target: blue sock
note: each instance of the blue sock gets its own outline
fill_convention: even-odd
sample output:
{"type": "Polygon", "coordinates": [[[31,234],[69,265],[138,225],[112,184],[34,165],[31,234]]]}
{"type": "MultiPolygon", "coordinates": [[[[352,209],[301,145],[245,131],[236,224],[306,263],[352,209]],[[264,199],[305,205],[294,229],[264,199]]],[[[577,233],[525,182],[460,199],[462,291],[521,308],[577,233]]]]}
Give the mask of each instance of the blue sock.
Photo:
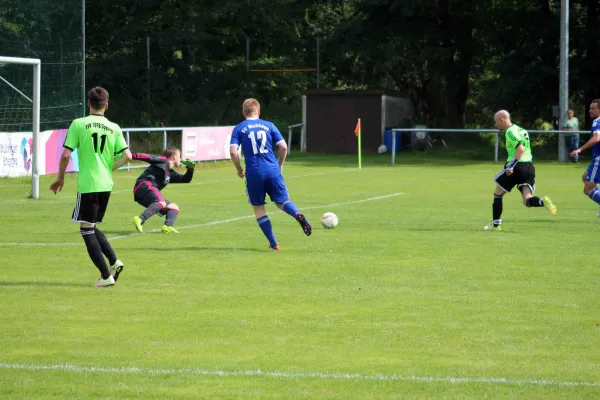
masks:
{"type": "Polygon", "coordinates": [[[291,216],[295,218],[296,217],[296,213],[300,212],[299,211],[297,207],[293,202],[289,201],[290,202],[287,202],[283,205],[282,210],[291,216]]]}
{"type": "Polygon", "coordinates": [[[269,241],[270,245],[273,247],[277,245],[277,242],[275,236],[273,232],[272,225],[268,217],[269,216],[264,216],[258,219],[257,220],[257,224],[258,223],[265,236],[269,241]]]}
{"type": "Polygon", "coordinates": [[[589,196],[593,201],[599,204],[600,204],[600,189],[597,187],[596,187],[590,192],[589,196]]]}

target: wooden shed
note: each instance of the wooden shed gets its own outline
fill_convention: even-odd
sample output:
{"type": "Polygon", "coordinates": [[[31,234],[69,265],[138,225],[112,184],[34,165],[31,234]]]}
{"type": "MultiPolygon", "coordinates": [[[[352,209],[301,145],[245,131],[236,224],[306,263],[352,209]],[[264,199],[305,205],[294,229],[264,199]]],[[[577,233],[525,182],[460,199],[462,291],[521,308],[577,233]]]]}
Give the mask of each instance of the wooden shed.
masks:
{"type": "Polygon", "coordinates": [[[357,153],[357,142],[354,131],[358,118],[361,118],[362,132],[362,153],[376,153],[378,148],[384,141],[384,135],[386,128],[408,127],[410,115],[413,111],[413,104],[407,95],[397,92],[381,90],[317,90],[307,92],[303,99],[303,121],[304,125],[301,151],[320,153],[357,153]]]}

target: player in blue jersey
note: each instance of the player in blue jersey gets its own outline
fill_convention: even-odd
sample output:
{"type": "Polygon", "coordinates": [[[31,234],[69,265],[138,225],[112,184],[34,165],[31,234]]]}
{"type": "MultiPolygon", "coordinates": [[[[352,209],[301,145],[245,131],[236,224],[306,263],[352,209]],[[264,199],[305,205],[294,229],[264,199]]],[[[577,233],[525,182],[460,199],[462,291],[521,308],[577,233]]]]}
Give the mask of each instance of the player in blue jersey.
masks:
{"type": "Polygon", "coordinates": [[[265,209],[266,193],[277,207],[297,220],[308,237],[312,232],[311,226],[306,218],[290,200],[282,174],[282,170],[287,154],[287,145],[281,134],[273,123],[260,119],[260,103],[255,99],[250,98],[243,102],[243,114],[246,120],[235,127],[232,133],[230,144],[230,151],[231,157],[240,178],[246,178],[246,186],[249,202],[253,207],[257,222],[269,242],[269,247],[275,250],[279,250],[279,246],[273,232],[272,226],[265,209]],[[241,167],[239,151],[240,145],[244,154],[246,170],[241,167]],[[274,148],[277,148],[279,157],[277,160],[274,148]]]}
{"type": "Polygon", "coordinates": [[[593,158],[587,170],[582,177],[584,184],[584,193],[595,202],[600,204],[600,189],[597,185],[600,181],[600,99],[596,99],[591,102],[589,110],[589,114],[593,121],[592,123],[591,132],[592,136],[584,145],[570,153],[570,157],[575,157],[585,150],[592,148],[592,152],[593,158]]]}

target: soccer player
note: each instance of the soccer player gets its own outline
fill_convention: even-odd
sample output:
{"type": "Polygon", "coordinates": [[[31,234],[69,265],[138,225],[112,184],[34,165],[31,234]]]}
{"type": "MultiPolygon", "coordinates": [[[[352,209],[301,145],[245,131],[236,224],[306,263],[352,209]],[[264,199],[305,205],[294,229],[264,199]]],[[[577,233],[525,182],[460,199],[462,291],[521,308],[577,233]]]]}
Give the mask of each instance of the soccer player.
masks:
{"type": "Polygon", "coordinates": [[[87,117],[76,119],[71,123],[63,145],[64,149],[60,159],[58,176],[50,188],[55,194],[63,188],[65,171],[69,163],[72,151],[78,149],[79,171],[77,182],[77,199],[71,221],[80,223],[80,231],[91,259],[100,272],[101,276],[96,283],[95,287],[104,287],[114,285],[124,267],[123,263],[119,260],[104,234],[95,225],[101,223],[105,214],[113,186],[112,171],[120,167],[133,158],[128,148],[119,125],[108,120],[104,115],[108,106],[109,94],[104,88],[95,87],[88,92],[87,104],[91,113],[87,117]],[[107,266],[104,256],[108,258],[111,268],[107,266]],[[116,155],[122,155],[119,159],[116,155]]]}
{"type": "Polygon", "coordinates": [[[533,195],[535,188],[535,170],[532,159],[531,147],[528,132],[524,129],[512,123],[509,114],[506,110],[501,110],[496,113],[494,117],[496,125],[499,130],[504,132],[506,140],[506,148],[508,153],[507,162],[503,170],[494,178],[496,186],[492,208],[493,220],[493,226],[492,230],[500,231],[502,222],[501,217],[503,209],[503,196],[510,191],[516,186],[521,193],[523,202],[526,207],[546,207],[552,215],[556,215],[557,209],[548,196],[541,198],[533,195]]]}
{"type": "MultiPolygon", "coordinates": [[[[593,159],[582,178],[584,185],[584,191],[585,195],[595,202],[600,204],[600,190],[597,185],[600,181],[600,173],[599,169],[600,161],[600,99],[596,99],[591,102],[589,110],[589,115],[593,120],[591,130],[592,137],[581,147],[571,152],[569,156],[574,157],[578,155],[583,151],[592,148],[593,159]]],[[[600,216],[600,211],[598,215],[600,216]]]]}
{"type": "Polygon", "coordinates": [[[160,191],[165,188],[168,183],[190,183],[193,177],[195,162],[190,160],[181,161],[181,153],[179,149],[175,148],[166,148],[161,156],[156,156],[140,153],[133,153],[133,159],[144,161],[151,165],[138,177],[134,187],[134,200],[147,209],[139,216],[133,216],[132,221],[138,232],[143,233],[143,224],[152,216],[156,214],[160,216],[166,215],[166,221],[162,228],[162,233],[179,233],[173,226],[179,212],[179,208],[177,204],[171,202],[163,197],[160,191]],[[183,163],[187,169],[185,174],[180,174],[172,169],[175,167],[179,167],[183,163]]]}
{"type": "Polygon", "coordinates": [[[251,98],[244,101],[242,110],[245,121],[237,125],[233,130],[230,143],[230,151],[231,157],[240,178],[246,178],[246,188],[249,201],[253,207],[257,223],[268,240],[270,248],[276,250],[280,248],[273,232],[272,225],[264,207],[267,193],[277,207],[296,219],[307,236],[311,236],[312,230],[311,226],[306,218],[290,200],[282,173],[283,165],[287,155],[287,146],[281,134],[273,123],[259,118],[260,110],[260,103],[255,99],[251,98]],[[246,171],[242,169],[238,149],[240,145],[244,154],[246,171]],[[279,158],[277,159],[274,152],[275,145],[278,150],[279,158]]]}

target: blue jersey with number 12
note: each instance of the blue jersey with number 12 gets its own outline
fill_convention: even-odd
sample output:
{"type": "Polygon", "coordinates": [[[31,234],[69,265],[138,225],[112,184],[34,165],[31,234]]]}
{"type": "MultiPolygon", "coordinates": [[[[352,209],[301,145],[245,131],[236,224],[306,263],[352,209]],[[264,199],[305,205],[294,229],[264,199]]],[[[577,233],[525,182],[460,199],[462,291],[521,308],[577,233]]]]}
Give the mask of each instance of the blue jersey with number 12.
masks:
{"type": "Polygon", "coordinates": [[[273,123],[257,118],[249,118],[235,127],[232,133],[230,145],[241,145],[245,160],[247,177],[267,178],[279,175],[281,172],[275,152],[276,146],[284,140],[281,134],[273,123]]]}

